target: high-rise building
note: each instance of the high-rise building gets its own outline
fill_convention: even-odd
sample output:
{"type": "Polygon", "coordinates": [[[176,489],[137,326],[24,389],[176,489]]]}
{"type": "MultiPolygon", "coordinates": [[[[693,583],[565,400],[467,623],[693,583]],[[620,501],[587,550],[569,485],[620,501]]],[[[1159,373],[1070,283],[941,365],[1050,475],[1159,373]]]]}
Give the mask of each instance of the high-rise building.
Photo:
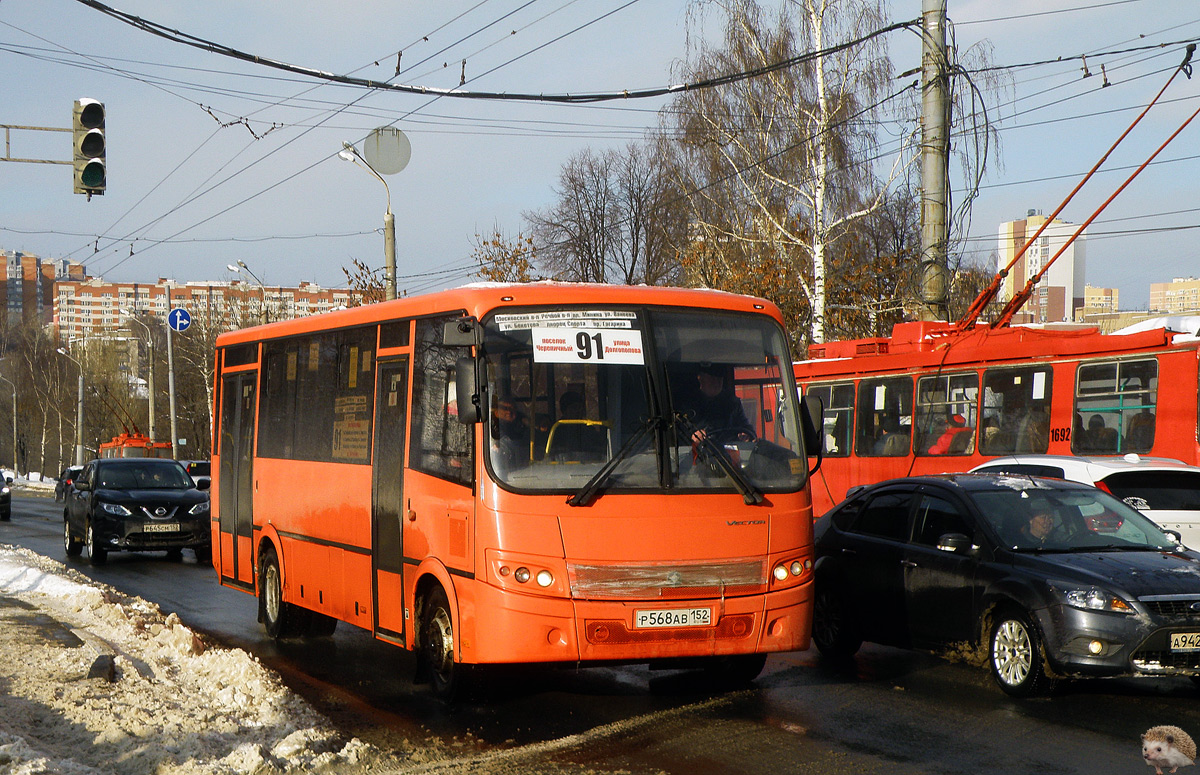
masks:
{"type": "Polygon", "coordinates": [[[42,325],[50,324],[53,319],[55,282],[60,279],[82,279],[85,275],[85,268],[82,264],[64,259],[43,259],[38,256],[17,251],[0,250],[0,257],[4,262],[4,273],[5,283],[0,284],[0,326],[21,322],[35,322],[42,325]]]}
{"type": "MultiPolygon", "coordinates": [[[[1071,321],[1075,319],[1077,310],[1085,307],[1086,237],[1085,231],[1063,251],[1037,285],[1029,301],[1014,318],[1014,322],[1033,322],[1037,323],[1071,321]]],[[[1027,281],[1041,271],[1077,229],[1076,225],[1054,219],[1005,277],[1001,296],[1003,300],[1010,299],[1026,285],[1027,281]]],[[[1026,218],[1001,224],[999,231],[999,256],[997,269],[1003,269],[1046,221],[1040,211],[1029,210],[1026,218]]]]}
{"type": "Polygon", "coordinates": [[[1200,313],[1200,279],[1192,277],[1175,278],[1169,283],[1150,283],[1149,310],[1154,313],[1177,314],[1193,314],[1200,313]]]}
{"type": "Polygon", "coordinates": [[[1082,309],[1077,312],[1077,320],[1082,320],[1084,316],[1090,316],[1115,313],[1119,311],[1119,290],[1115,288],[1100,288],[1085,284],[1084,293],[1084,303],[1082,309]]]}

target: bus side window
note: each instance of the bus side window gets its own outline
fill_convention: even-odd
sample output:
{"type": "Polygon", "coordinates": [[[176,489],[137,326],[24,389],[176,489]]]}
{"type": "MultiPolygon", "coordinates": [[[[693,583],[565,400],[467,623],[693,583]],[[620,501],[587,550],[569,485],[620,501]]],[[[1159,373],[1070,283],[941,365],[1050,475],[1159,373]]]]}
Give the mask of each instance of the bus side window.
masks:
{"type": "Polygon", "coordinates": [[[824,431],[825,455],[829,457],[844,457],[850,455],[853,427],[854,383],[840,383],[831,385],[813,385],[806,388],[805,395],[820,398],[824,407],[824,431]]]}
{"type": "Polygon", "coordinates": [[[882,379],[864,380],[859,385],[857,409],[857,428],[855,453],[860,456],[903,456],[909,454],[913,420],[913,380],[909,376],[882,379]]]}
{"type": "Polygon", "coordinates": [[[990,369],[984,373],[984,393],[982,411],[985,427],[994,422],[996,431],[984,431],[980,452],[987,455],[1002,455],[1018,453],[1045,453],[1049,444],[1049,414],[1052,392],[1052,369],[1044,367],[1035,368],[990,369]]]}
{"type": "Polygon", "coordinates": [[[466,485],[472,484],[474,479],[473,446],[475,425],[462,425],[452,411],[448,397],[453,395],[449,383],[454,379],[456,359],[462,354],[462,348],[442,344],[444,325],[450,318],[419,319],[417,326],[413,373],[413,393],[410,464],[414,469],[466,485]]]}
{"type": "Polygon", "coordinates": [[[1072,440],[1072,451],[1079,453],[1092,452],[1114,454],[1151,451],[1155,434],[1155,412],[1158,377],[1157,359],[1081,363],[1077,370],[1075,411],[1082,418],[1088,418],[1085,432],[1072,440]]]}

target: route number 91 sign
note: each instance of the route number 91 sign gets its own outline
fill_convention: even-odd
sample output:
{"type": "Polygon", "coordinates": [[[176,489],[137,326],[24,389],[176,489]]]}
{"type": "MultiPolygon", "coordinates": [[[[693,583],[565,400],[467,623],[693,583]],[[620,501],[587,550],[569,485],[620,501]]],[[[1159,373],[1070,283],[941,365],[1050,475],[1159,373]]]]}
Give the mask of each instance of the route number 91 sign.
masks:
{"type": "Polygon", "coordinates": [[[594,328],[536,327],[531,330],[535,362],[554,363],[612,364],[619,365],[631,364],[644,365],[644,353],[640,331],[633,329],[598,329],[594,328]]]}

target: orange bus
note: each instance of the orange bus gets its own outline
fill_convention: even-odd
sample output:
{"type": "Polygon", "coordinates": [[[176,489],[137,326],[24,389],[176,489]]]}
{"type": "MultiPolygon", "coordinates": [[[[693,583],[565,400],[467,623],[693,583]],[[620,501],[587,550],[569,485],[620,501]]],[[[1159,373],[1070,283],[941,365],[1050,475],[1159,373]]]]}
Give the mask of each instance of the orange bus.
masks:
{"type": "Polygon", "coordinates": [[[99,445],[99,458],[126,458],[137,457],[168,458],[172,457],[171,443],[167,442],[154,442],[135,430],[133,433],[123,433],[114,437],[108,442],[104,442],[99,445]]]}
{"type": "Polygon", "coordinates": [[[1137,332],[1103,335],[1095,328],[1064,330],[1015,326],[966,329],[942,322],[914,322],[895,325],[892,336],[811,345],[807,361],[795,363],[794,372],[807,397],[820,398],[824,407],[824,460],[813,484],[814,508],[819,515],[843,498],[850,487],[901,476],[964,471],[994,457],[1025,453],[1042,453],[1095,456],[1135,454],[1168,457],[1200,465],[1197,404],[1200,343],[1200,317],[1139,324],[1137,332]]]}
{"type": "Polygon", "coordinates": [[[327,634],[341,620],[369,630],[379,639],[417,652],[420,677],[440,695],[454,694],[466,664],[639,662],[705,667],[747,680],[759,674],[768,653],[808,648],[813,554],[807,449],[819,449],[819,415],[801,414],[779,310],[763,300],[710,291],[556,283],[481,284],[227,333],[217,340],[213,458],[213,558],[221,583],[259,596],[261,621],[272,637],[327,634]],[[702,418],[701,371],[724,386],[725,409],[749,425],[730,430],[702,418]]]}

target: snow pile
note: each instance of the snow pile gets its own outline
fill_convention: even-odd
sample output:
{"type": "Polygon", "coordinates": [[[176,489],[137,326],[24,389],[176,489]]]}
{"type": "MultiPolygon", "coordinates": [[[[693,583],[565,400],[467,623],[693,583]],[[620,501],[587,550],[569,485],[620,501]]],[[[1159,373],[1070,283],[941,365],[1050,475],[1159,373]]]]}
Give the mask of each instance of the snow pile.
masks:
{"type": "Polygon", "coordinates": [[[346,740],[319,714],[285,687],[274,674],[244,651],[210,647],[172,614],[164,616],[155,605],[98,584],[52,560],[23,549],[0,545],[0,668],[0,771],[24,775],[59,773],[70,775],[154,773],[164,775],[318,772],[339,773],[360,772],[396,764],[397,760],[358,740],[346,740]]]}

